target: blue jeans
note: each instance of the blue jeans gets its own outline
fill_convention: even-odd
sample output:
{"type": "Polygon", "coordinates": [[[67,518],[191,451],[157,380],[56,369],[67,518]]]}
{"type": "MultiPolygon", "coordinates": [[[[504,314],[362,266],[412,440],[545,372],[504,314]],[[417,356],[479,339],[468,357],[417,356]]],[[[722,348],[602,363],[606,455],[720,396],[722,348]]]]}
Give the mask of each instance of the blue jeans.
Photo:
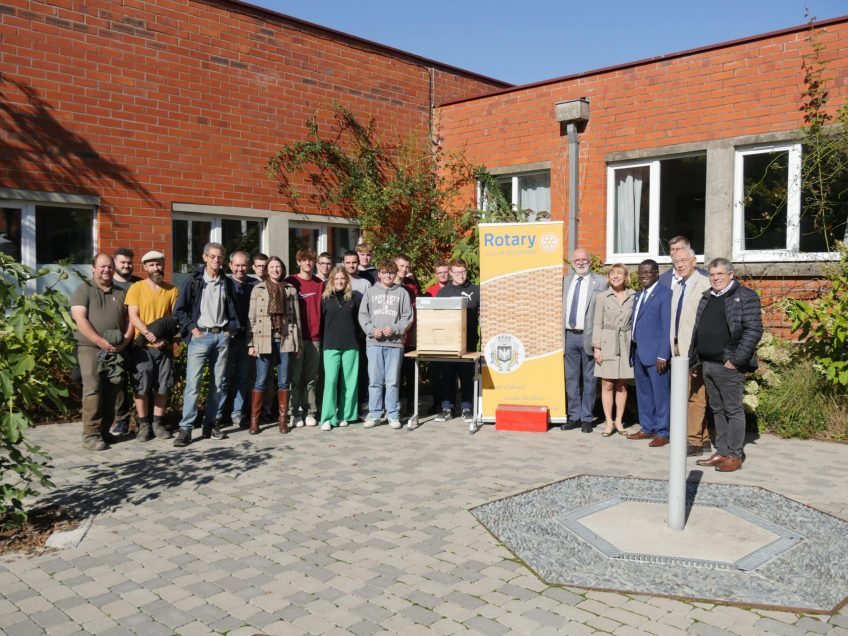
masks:
{"type": "Polygon", "coordinates": [[[226,331],[217,334],[207,333],[200,337],[192,337],[187,347],[186,376],[186,383],[184,392],[182,418],[179,424],[180,428],[189,429],[193,428],[197,413],[197,403],[203,369],[207,362],[211,367],[204,419],[204,425],[211,425],[222,418],[227,394],[227,373],[230,336],[226,331]]]}
{"type": "Polygon", "coordinates": [[[229,382],[233,389],[232,414],[241,414],[250,388],[251,370],[253,359],[248,354],[247,342],[245,335],[239,335],[231,339],[230,343],[228,376],[229,382]]]}
{"type": "Polygon", "coordinates": [[[369,412],[368,419],[378,419],[382,417],[385,403],[385,411],[389,419],[399,419],[400,406],[399,399],[399,380],[403,351],[403,347],[390,347],[375,345],[368,345],[367,349],[369,384],[369,412]]]}
{"type": "Polygon", "coordinates": [[[290,354],[287,352],[280,352],[280,342],[272,340],[272,353],[260,355],[256,358],[256,377],[254,390],[260,391],[264,391],[272,364],[275,357],[279,360],[276,366],[277,372],[277,385],[278,389],[285,389],[289,388],[289,362],[290,354]]]}

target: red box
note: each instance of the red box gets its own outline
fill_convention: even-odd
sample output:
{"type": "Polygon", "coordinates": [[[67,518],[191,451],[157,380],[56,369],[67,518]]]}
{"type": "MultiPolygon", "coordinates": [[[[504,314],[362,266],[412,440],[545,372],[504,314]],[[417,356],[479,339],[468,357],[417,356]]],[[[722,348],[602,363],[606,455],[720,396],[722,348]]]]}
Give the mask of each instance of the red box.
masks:
{"type": "Polygon", "coordinates": [[[496,431],[547,432],[548,428],[548,408],[544,406],[516,405],[502,404],[496,408],[496,431]]]}

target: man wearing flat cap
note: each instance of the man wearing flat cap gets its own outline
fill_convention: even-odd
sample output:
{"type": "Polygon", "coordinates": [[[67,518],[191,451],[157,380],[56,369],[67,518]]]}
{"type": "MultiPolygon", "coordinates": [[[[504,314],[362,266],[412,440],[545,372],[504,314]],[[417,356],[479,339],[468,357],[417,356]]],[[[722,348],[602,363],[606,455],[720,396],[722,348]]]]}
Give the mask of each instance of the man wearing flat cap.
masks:
{"type": "Polygon", "coordinates": [[[142,264],[147,278],[133,284],[127,292],[125,302],[128,308],[130,320],[135,329],[135,345],[130,352],[130,364],[138,422],[137,441],[146,442],[154,436],[164,439],[174,436],[162,423],[169,389],[173,386],[173,354],[171,339],[166,336],[168,330],[160,330],[158,326],[168,323],[162,319],[170,317],[177,298],[178,289],[164,281],[165,254],[157,251],[150,251],[142,256],[142,264]],[[148,414],[148,400],[153,393],[153,414],[148,414]]]}

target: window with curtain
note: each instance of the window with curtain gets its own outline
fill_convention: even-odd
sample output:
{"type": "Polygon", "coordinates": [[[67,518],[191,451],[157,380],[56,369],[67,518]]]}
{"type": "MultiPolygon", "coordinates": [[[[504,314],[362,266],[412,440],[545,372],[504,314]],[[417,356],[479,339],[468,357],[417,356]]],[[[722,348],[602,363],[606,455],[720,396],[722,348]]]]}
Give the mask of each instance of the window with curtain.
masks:
{"type": "Polygon", "coordinates": [[[697,253],[703,254],[706,193],[706,153],[651,159],[608,167],[608,252],[610,258],[617,257],[634,260],[648,257],[659,258],[669,255],[669,239],[679,235],[686,236],[697,253]]]}
{"type": "Polygon", "coordinates": [[[506,200],[510,202],[514,208],[521,210],[528,210],[536,214],[550,215],[550,171],[522,173],[512,175],[498,175],[497,183],[506,200]]]}

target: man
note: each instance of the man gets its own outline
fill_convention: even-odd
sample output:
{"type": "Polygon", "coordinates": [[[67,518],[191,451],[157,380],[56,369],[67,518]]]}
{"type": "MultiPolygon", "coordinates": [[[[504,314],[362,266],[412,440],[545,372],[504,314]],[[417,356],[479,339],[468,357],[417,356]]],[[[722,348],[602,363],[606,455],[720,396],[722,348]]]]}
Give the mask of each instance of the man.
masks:
{"type": "MultiPolygon", "coordinates": [[[[435,416],[435,421],[440,422],[452,419],[457,386],[457,376],[460,383],[460,397],[461,417],[467,423],[472,423],[474,415],[472,411],[473,401],[473,366],[465,362],[448,362],[444,364],[442,392],[442,411],[435,416]]],[[[451,282],[438,292],[438,297],[463,297],[467,298],[466,337],[466,350],[472,352],[477,350],[478,342],[478,330],[480,303],[480,286],[472,283],[468,280],[467,264],[464,260],[458,259],[451,262],[449,268],[451,282]]]]}
{"type": "Polygon", "coordinates": [[[434,268],[434,274],[436,278],[436,282],[425,290],[425,296],[436,297],[439,291],[447,285],[450,279],[449,263],[445,261],[439,261],[434,268]]]}
{"type": "Polygon", "coordinates": [[[228,378],[230,378],[232,402],[231,420],[233,424],[242,428],[247,428],[247,418],[243,412],[244,406],[248,401],[247,397],[251,387],[251,377],[255,367],[255,360],[247,353],[247,330],[250,295],[257,280],[248,276],[249,256],[244,250],[231,253],[229,265],[234,293],[236,310],[240,325],[239,331],[230,341],[228,378]]]}
{"type": "MultiPolygon", "coordinates": [[[[709,279],[695,270],[696,258],[694,250],[687,248],[677,252],[673,259],[673,265],[676,277],[672,294],[672,317],[669,338],[673,357],[688,356],[693,333],[696,312],[703,293],[710,289],[709,279]]],[[[706,393],[700,368],[696,368],[689,376],[688,409],[688,456],[698,456],[711,449],[706,423],[706,393]]]]}
{"type": "Polygon", "coordinates": [[[344,268],[349,275],[352,289],[359,292],[364,295],[365,291],[373,284],[359,275],[359,257],[355,251],[349,250],[344,253],[342,263],[344,268]]]}
{"type": "Polygon", "coordinates": [[[252,261],[252,269],[257,280],[264,280],[266,275],[266,269],[269,258],[265,253],[258,253],[253,256],[252,261]]]}
{"type": "Polygon", "coordinates": [[[690,366],[702,365],[703,378],[716,430],[716,452],[708,459],[695,462],[701,466],[714,466],[718,472],[732,472],[740,469],[744,461],[745,418],[743,400],[745,373],[757,369],[756,348],[763,332],[760,301],[757,294],[734,280],[734,270],[730,261],[722,257],[711,260],[708,266],[711,290],[703,294],[698,305],[690,351],[690,366]]]}
{"type": "Polygon", "coordinates": [[[369,409],[363,428],[373,428],[385,413],[390,428],[401,429],[399,392],[398,387],[403,349],[404,336],[412,321],[412,309],[407,291],[395,283],[397,267],[393,261],[386,260],[380,263],[378,283],[368,289],[360,304],[358,319],[360,326],[367,335],[367,348],[369,379],[369,409]]]}
{"type": "Polygon", "coordinates": [[[301,248],[295,256],[299,269],[299,274],[287,277],[285,281],[297,289],[299,297],[303,347],[303,355],[290,358],[291,377],[290,401],[293,425],[297,427],[317,425],[317,384],[321,354],[321,297],[323,290],[323,282],[314,275],[316,260],[315,252],[308,248],[301,248]]]}
{"type": "Polygon", "coordinates": [[[164,281],[165,254],[157,251],[148,251],[142,258],[142,265],[147,275],[146,279],[133,284],[128,291],[125,300],[130,320],[135,329],[135,344],[130,351],[130,365],[134,391],[134,398],[138,423],[137,441],[143,442],[150,441],[152,434],[161,439],[171,438],[172,434],[162,423],[169,390],[173,385],[173,352],[170,339],[157,337],[147,326],[170,317],[177,297],[177,289],[164,281]],[[148,416],[150,394],[153,394],[153,414],[148,416]]]}
{"type": "MultiPolygon", "coordinates": [[[[138,276],[133,275],[134,267],[134,252],[128,248],[118,248],[113,257],[115,268],[112,284],[123,291],[125,296],[132,284],[141,280],[138,276]]],[[[115,406],[115,426],[112,432],[116,435],[123,435],[129,432],[130,409],[132,402],[127,393],[127,382],[125,381],[122,390],[118,393],[115,406]]],[[[128,348],[121,354],[126,358],[128,348]]]]}
{"type": "MultiPolygon", "coordinates": [[[[429,380],[431,388],[433,401],[428,413],[430,415],[437,413],[441,410],[443,401],[442,392],[444,381],[444,363],[438,362],[432,362],[428,365],[429,376],[429,380]]],[[[427,289],[424,295],[430,297],[436,297],[439,291],[447,285],[450,279],[449,263],[446,261],[439,261],[434,268],[434,274],[436,278],[436,282],[427,289]]]]}
{"type": "Polygon", "coordinates": [[[373,286],[377,281],[377,275],[376,268],[371,264],[373,256],[373,248],[368,242],[361,242],[355,248],[359,261],[359,273],[361,277],[369,281],[373,286]]]}
{"type": "MultiPolygon", "coordinates": [[[[672,238],[669,242],[669,252],[673,263],[679,253],[686,253],[692,249],[688,237],[679,235],[672,238]]],[[[659,281],[661,285],[673,288],[674,284],[679,281],[679,277],[674,266],[667,270],[660,276],[659,281]]],[[[707,272],[705,269],[695,266],[695,271],[707,278],[707,272]]]]}
{"type": "MultiPolygon", "coordinates": [[[[358,401],[360,405],[368,405],[368,365],[365,334],[360,327],[357,331],[359,343],[358,394],[358,401]]],[[[359,275],[359,258],[356,252],[348,249],[343,255],[342,264],[349,276],[352,289],[364,296],[367,290],[371,286],[371,282],[359,275]]]]}
{"type": "Polygon", "coordinates": [[[204,366],[208,364],[211,370],[202,430],[203,438],[224,439],[221,428],[223,412],[227,394],[227,371],[230,340],[241,329],[235,304],[234,282],[222,273],[225,251],[222,244],[209,242],[203,248],[203,264],[180,287],[179,294],[174,309],[174,316],[180,327],[182,336],[188,343],[186,354],[186,374],[182,417],[174,447],[184,447],[191,443],[191,434],[197,415],[197,403],[204,366]]]}
{"type": "MultiPolygon", "coordinates": [[[[404,353],[415,350],[416,346],[416,324],[415,320],[416,304],[416,299],[420,294],[420,289],[411,270],[411,260],[406,254],[399,254],[393,258],[398,270],[394,282],[404,288],[409,295],[413,315],[412,322],[405,335],[404,346],[404,353]]],[[[413,360],[404,356],[402,360],[400,384],[401,402],[405,405],[407,413],[414,412],[413,403],[414,399],[415,365],[413,360]]]]}
{"type": "Polygon", "coordinates": [[[130,343],[133,330],[128,319],[123,290],[113,285],[114,261],[108,254],[98,253],[92,261],[92,285],[81,283],[73,293],[70,299],[71,314],[77,326],[75,336],[78,346],[78,357],[82,380],[82,417],[83,421],[82,444],[85,449],[96,451],[104,450],[116,439],[108,432],[114,418],[117,396],[124,390],[125,378],[124,358],[120,354],[130,343]]]}
{"type": "Polygon", "coordinates": [[[563,308],[564,354],[567,407],[567,422],[561,426],[561,430],[572,430],[580,427],[583,433],[591,433],[593,429],[593,410],[595,402],[597,381],[594,375],[594,353],[592,342],[596,293],[607,289],[608,281],[600,275],[590,272],[591,256],[585,248],[576,248],[572,255],[571,263],[572,271],[563,279],[563,308]]]}
{"type": "Polygon", "coordinates": [[[658,284],[659,270],[657,262],[647,258],[639,265],[637,273],[642,289],[634,298],[633,328],[630,355],[635,377],[640,427],[638,432],[628,435],[628,439],[640,440],[650,439],[649,447],[661,447],[668,444],[669,430],[669,408],[670,390],[669,377],[666,372],[671,353],[669,338],[671,323],[671,289],[658,284]]]}
{"type": "Polygon", "coordinates": [[[329,273],[333,267],[333,262],[331,254],[327,252],[323,252],[317,256],[317,268],[316,277],[324,283],[326,283],[329,273]]]}

